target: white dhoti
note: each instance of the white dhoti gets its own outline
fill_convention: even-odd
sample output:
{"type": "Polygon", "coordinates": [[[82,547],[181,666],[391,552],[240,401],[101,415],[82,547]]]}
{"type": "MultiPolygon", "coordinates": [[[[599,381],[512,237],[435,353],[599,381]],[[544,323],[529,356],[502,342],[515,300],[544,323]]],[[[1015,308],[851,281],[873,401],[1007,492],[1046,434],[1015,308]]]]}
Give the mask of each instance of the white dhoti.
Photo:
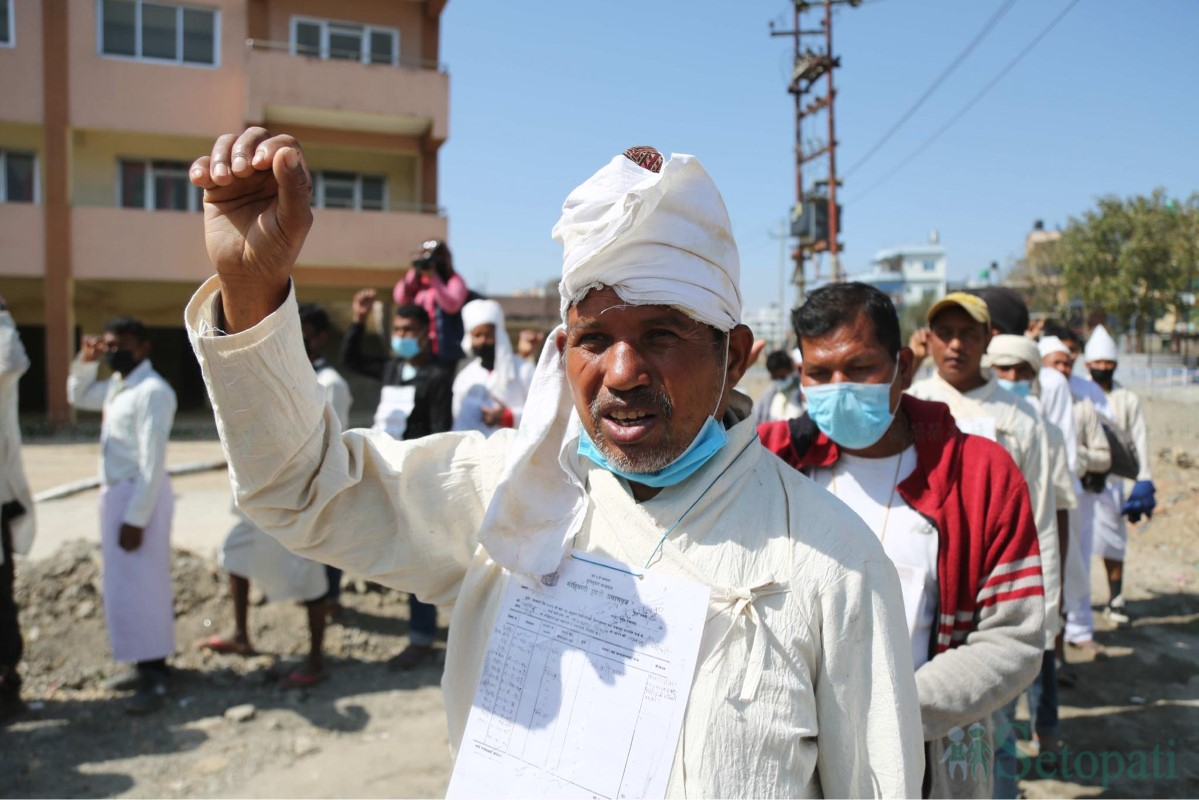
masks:
{"type": "Polygon", "coordinates": [[[1093,617],[1091,605],[1091,577],[1092,559],[1095,554],[1105,558],[1123,558],[1124,521],[1120,511],[1122,501],[1120,488],[1110,480],[1102,493],[1085,491],[1080,492],[1078,543],[1076,549],[1071,542],[1071,552],[1068,556],[1065,596],[1067,619],[1065,638],[1072,643],[1093,639],[1093,617]],[[1110,554],[1117,551],[1113,544],[1119,542],[1119,557],[1110,554]]]}
{"type": "Polygon", "coordinates": [[[1096,495],[1101,501],[1096,505],[1093,532],[1094,554],[1102,558],[1119,561],[1124,561],[1127,539],[1127,525],[1121,513],[1123,502],[1123,480],[1109,477],[1103,493],[1096,495]]]}
{"type": "Polygon", "coordinates": [[[324,565],[294,554],[247,519],[242,517],[226,537],[221,554],[221,565],[228,572],[256,583],[270,601],[299,601],[308,602],[323,597],[329,588],[324,565]]]}
{"type": "Polygon", "coordinates": [[[1090,640],[1093,635],[1093,620],[1091,608],[1091,584],[1090,571],[1092,540],[1093,494],[1084,490],[1079,495],[1079,508],[1070,512],[1070,534],[1063,591],[1063,608],[1066,613],[1065,641],[1078,642],[1090,640]]]}
{"type": "Polygon", "coordinates": [[[142,543],[137,550],[128,553],[119,546],[119,534],[135,485],[133,481],[126,481],[103,487],[100,492],[100,526],[103,563],[103,585],[104,605],[113,659],[120,662],[136,662],[160,659],[171,655],[175,649],[174,612],[171,573],[170,536],[174,503],[170,479],[163,477],[151,516],[143,532],[142,543]]]}

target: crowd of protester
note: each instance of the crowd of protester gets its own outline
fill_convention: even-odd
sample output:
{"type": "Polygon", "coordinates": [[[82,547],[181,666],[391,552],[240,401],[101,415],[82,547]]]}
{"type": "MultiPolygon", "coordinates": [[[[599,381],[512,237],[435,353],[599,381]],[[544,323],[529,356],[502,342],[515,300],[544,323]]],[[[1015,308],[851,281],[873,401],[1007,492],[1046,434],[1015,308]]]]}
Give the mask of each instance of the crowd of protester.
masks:
{"type": "MultiPolygon", "coordinates": [[[[404,670],[434,659],[438,605],[453,605],[444,685],[452,742],[459,741],[506,574],[554,575],[566,543],[703,581],[712,588],[712,610],[690,700],[668,794],[1016,797],[1016,739],[1030,739],[1044,755],[1063,752],[1057,689],[1078,680],[1063,657],[1067,647],[1094,650],[1090,570],[1093,555],[1102,556],[1109,589],[1103,612],[1117,625],[1131,622],[1122,582],[1127,525],[1155,511],[1144,415],[1137,397],[1115,380],[1120,352],[1103,325],[1083,334],[1053,320],[1033,326],[1024,300],[1009,288],[950,294],[932,305],[924,327],[904,343],[892,299],[865,283],[833,283],[812,292],[792,315],[796,348],[766,356],[772,384],[756,404],[733,390],[761,350],[740,320],[739,263],[727,213],[709,176],[695,158],[632,147],[571,193],[553,235],[563,244],[562,327],[549,340],[562,357],[539,357],[546,334],[521,331],[514,348],[500,304],[471,293],[442,241],[428,242],[396,289],[386,357],[370,356],[364,342],[376,294],[367,288],[355,295],[337,366],[323,359],[333,329],[327,312],[296,303],[289,273],[298,249],[249,280],[235,271],[236,240],[208,244],[218,274],[196,293],[185,316],[219,422],[241,517],[222,548],[233,604],[233,632],[198,644],[224,653],[253,654],[247,618],[249,586],[307,606],[311,650],[285,685],[309,687],[328,676],[320,650],[326,621],[336,610],[342,569],[411,592],[409,644],[389,662],[404,670]],[[347,429],[351,396],[340,369],[378,380],[382,389],[371,432],[347,429]],[[1028,694],[1029,726],[1014,725],[1017,697],[1028,694]]],[[[152,712],[168,690],[174,641],[169,563],[172,494],[164,463],[175,395],[153,368],[145,328],[119,317],[98,337],[85,337],[67,388],[76,407],[103,410],[101,517],[105,609],[114,659],[134,666],[111,684],[134,689],[129,711],[152,712]]],[[[253,170],[276,169],[281,242],[302,242],[308,225],[298,142],[252,129],[196,161],[191,179],[216,201],[235,197],[253,170]],[[261,155],[243,176],[228,173],[230,146],[261,155]]],[[[27,549],[32,510],[22,478],[9,477],[4,496],[3,648],[0,687],[18,705],[20,640],[11,599],[12,553],[27,549]]],[[[13,464],[11,388],[28,363],[7,313],[0,312],[7,462],[13,464]]],[[[257,221],[231,217],[220,238],[257,221]]]]}

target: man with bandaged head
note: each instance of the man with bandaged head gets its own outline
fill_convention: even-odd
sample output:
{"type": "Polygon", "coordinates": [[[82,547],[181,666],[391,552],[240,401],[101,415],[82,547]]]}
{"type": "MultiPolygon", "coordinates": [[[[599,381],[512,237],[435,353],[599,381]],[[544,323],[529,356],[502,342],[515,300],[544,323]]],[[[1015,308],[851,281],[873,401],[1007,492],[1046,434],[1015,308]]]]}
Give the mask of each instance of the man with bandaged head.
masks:
{"type": "MultiPolygon", "coordinates": [[[[728,215],[717,189],[697,158],[638,149],[614,158],[568,196],[553,236],[563,243],[562,318],[538,364],[518,431],[447,433],[404,443],[367,431],[343,431],[321,404],[294,321],[291,271],[311,222],[308,200],[310,179],[298,141],[256,128],[218,139],[211,153],[194,162],[190,180],[205,189],[207,245],[218,274],[200,288],[185,316],[209,389],[242,508],[288,547],[437,604],[453,604],[444,685],[451,749],[458,752],[496,613],[511,573],[542,576],[558,571],[569,548],[708,586],[711,597],[679,743],[667,765],[667,796],[915,796],[922,772],[920,719],[896,573],[876,539],[850,511],[760,447],[746,397],[732,390],[749,365],[753,336],[740,322],[739,262],[728,215]]],[[[604,753],[579,752],[575,759],[604,759],[604,753]]]]}

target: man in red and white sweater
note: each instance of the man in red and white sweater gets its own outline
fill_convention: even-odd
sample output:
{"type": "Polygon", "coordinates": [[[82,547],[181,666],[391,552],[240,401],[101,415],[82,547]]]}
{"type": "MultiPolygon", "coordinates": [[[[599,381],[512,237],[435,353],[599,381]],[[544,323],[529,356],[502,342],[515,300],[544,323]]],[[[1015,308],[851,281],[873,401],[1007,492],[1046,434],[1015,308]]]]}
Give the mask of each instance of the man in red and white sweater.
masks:
{"type": "Polygon", "coordinates": [[[877,534],[901,578],[926,743],[925,797],[991,797],[994,775],[991,713],[1022,692],[1041,667],[1043,591],[1037,535],[1026,482],[1009,454],[995,442],[959,431],[946,405],[905,395],[914,368],[912,350],[901,346],[898,317],[888,296],[861,283],[833,284],[812,293],[793,318],[804,359],[803,385],[809,408],[802,418],[761,424],[759,434],[766,447],[846,502],[877,534]]]}

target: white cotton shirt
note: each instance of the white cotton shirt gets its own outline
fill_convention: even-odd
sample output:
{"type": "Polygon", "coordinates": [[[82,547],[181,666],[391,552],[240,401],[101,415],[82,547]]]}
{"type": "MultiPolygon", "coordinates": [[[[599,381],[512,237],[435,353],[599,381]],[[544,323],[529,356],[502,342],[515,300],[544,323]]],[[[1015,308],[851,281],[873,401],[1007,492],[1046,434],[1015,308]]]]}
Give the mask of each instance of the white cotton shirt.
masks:
{"type": "Polygon", "coordinates": [[[149,359],[145,359],[123,379],[118,373],[103,381],[97,381],[99,363],[76,360],[72,362],[68,383],[68,399],[75,408],[103,412],[101,438],[100,479],[108,487],[124,481],[134,481],[136,486],[125,513],[124,523],[145,528],[157,503],[159,485],[166,476],[166,448],[176,408],[176,395],[169,385],[153,368],[149,359]]]}
{"type": "Polygon", "coordinates": [[[454,378],[452,408],[454,420],[452,431],[478,431],[488,437],[502,428],[498,426],[489,426],[482,421],[482,410],[502,404],[513,413],[513,427],[518,427],[532,380],[534,369],[533,365],[513,355],[512,364],[508,372],[512,376],[504,386],[497,386],[494,372],[483,367],[480,358],[473,358],[454,378]]]}
{"type": "Polygon", "coordinates": [[[331,366],[325,359],[321,358],[313,363],[318,383],[326,390],[326,400],[331,406],[343,429],[349,429],[349,415],[353,400],[349,385],[336,369],[331,366]]]}
{"type": "MultiPolygon", "coordinates": [[[[10,312],[0,310],[0,504],[18,500],[26,512],[10,521],[13,551],[20,554],[28,554],[35,534],[34,503],[26,478],[21,455],[21,437],[18,418],[18,385],[20,377],[30,368],[30,362],[10,312]]],[[[0,550],[0,564],[5,564],[3,552],[0,550]]]]}
{"type": "Polygon", "coordinates": [[[915,669],[919,669],[929,658],[930,642],[938,600],[937,561],[939,546],[937,532],[930,522],[902,499],[896,487],[916,470],[917,459],[914,445],[899,454],[884,458],[871,458],[842,454],[833,467],[813,470],[812,479],[836,496],[857,513],[880,540],[886,553],[899,571],[915,669]]]}

